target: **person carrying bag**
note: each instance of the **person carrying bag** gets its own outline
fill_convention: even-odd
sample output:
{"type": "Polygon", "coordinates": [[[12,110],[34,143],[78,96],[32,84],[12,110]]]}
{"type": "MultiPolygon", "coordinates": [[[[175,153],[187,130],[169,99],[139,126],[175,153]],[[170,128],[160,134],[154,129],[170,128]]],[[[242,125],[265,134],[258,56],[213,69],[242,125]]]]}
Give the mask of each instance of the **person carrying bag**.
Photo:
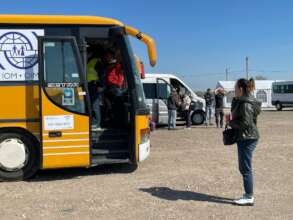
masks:
{"type": "Polygon", "coordinates": [[[236,82],[235,89],[235,98],[233,99],[231,108],[232,118],[228,123],[231,128],[225,130],[223,134],[224,144],[236,142],[237,144],[238,154],[238,158],[239,170],[243,178],[244,189],[245,193],[242,197],[234,201],[235,204],[245,206],[249,205],[250,206],[254,205],[253,177],[252,162],[252,157],[260,136],[257,127],[257,118],[261,111],[261,103],[256,100],[252,94],[255,88],[255,84],[253,79],[248,80],[246,79],[240,79],[236,82]]]}

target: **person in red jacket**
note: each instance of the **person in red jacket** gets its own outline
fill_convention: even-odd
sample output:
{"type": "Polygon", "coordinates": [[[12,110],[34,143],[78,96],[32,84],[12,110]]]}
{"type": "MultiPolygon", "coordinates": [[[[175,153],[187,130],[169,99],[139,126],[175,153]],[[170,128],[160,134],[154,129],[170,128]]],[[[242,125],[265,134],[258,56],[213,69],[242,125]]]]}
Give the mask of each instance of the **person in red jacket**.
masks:
{"type": "Polygon", "coordinates": [[[106,76],[106,89],[105,94],[106,114],[106,118],[111,121],[117,126],[117,122],[120,121],[123,117],[123,113],[121,110],[122,105],[123,107],[124,99],[124,95],[127,91],[127,87],[126,80],[123,69],[122,64],[118,62],[113,51],[107,51],[104,57],[105,68],[106,76]]]}
{"type": "Polygon", "coordinates": [[[110,51],[108,51],[105,56],[106,66],[106,85],[109,87],[125,88],[125,78],[122,66],[115,58],[114,53],[110,51]]]}

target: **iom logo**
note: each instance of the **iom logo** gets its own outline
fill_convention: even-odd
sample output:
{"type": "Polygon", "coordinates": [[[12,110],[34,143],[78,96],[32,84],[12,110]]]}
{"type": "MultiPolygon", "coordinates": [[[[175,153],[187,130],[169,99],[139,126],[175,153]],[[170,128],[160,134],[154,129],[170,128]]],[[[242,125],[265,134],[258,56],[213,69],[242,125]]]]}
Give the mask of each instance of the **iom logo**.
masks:
{"type": "Polygon", "coordinates": [[[27,36],[19,32],[15,32],[11,31],[4,34],[0,35],[0,68],[4,70],[8,67],[6,67],[7,63],[17,69],[21,69],[24,70],[32,68],[37,64],[38,60],[37,38],[37,34],[34,32],[30,32],[30,36],[27,36]],[[3,59],[5,59],[6,63],[3,59]]]}

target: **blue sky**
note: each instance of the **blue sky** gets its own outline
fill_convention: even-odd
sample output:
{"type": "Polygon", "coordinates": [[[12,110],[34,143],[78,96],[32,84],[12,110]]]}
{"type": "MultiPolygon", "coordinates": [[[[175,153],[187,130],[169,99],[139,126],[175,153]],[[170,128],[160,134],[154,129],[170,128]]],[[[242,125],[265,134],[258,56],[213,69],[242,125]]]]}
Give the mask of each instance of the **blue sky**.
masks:
{"type": "Polygon", "coordinates": [[[10,0],[1,2],[0,14],[7,14],[15,13],[20,14],[57,14],[80,15],[93,15],[110,17],[118,19],[127,24],[138,28],[154,37],[157,43],[158,55],[158,62],[156,68],[148,67],[147,55],[145,46],[135,40],[131,40],[135,52],[143,58],[148,72],[174,73],[181,77],[195,89],[202,89],[215,86],[216,82],[225,78],[225,68],[230,67],[230,79],[235,79],[245,75],[245,56],[249,57],[251,75],[261,74],[270,79],[292,79],[293,67],[293,1],[287,0],[195,0],[184,0],[180,1],[158,0],[141,1],[125,0],[121,1],[115,0],[100,1],[96,0],[76,0],[72,1],[66,0],[10,0]]]}

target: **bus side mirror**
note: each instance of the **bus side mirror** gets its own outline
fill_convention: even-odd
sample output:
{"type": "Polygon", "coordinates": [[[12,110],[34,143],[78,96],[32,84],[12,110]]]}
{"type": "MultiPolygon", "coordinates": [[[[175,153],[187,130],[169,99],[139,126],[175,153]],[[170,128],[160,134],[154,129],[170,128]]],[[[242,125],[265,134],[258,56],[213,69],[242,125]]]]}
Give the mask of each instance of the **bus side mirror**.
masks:
{"type": "Polygon", "coordinates": [[[151,37],[146,34],[141,32],[138,30],[134,28],[129,26],[125,26],[125,30],[128,35],[132,36],[145,43],[148,49],[148,51],[149,61],[151,66],[155,66],[157,61],[157,55],[155,42],[151,37]]]}

